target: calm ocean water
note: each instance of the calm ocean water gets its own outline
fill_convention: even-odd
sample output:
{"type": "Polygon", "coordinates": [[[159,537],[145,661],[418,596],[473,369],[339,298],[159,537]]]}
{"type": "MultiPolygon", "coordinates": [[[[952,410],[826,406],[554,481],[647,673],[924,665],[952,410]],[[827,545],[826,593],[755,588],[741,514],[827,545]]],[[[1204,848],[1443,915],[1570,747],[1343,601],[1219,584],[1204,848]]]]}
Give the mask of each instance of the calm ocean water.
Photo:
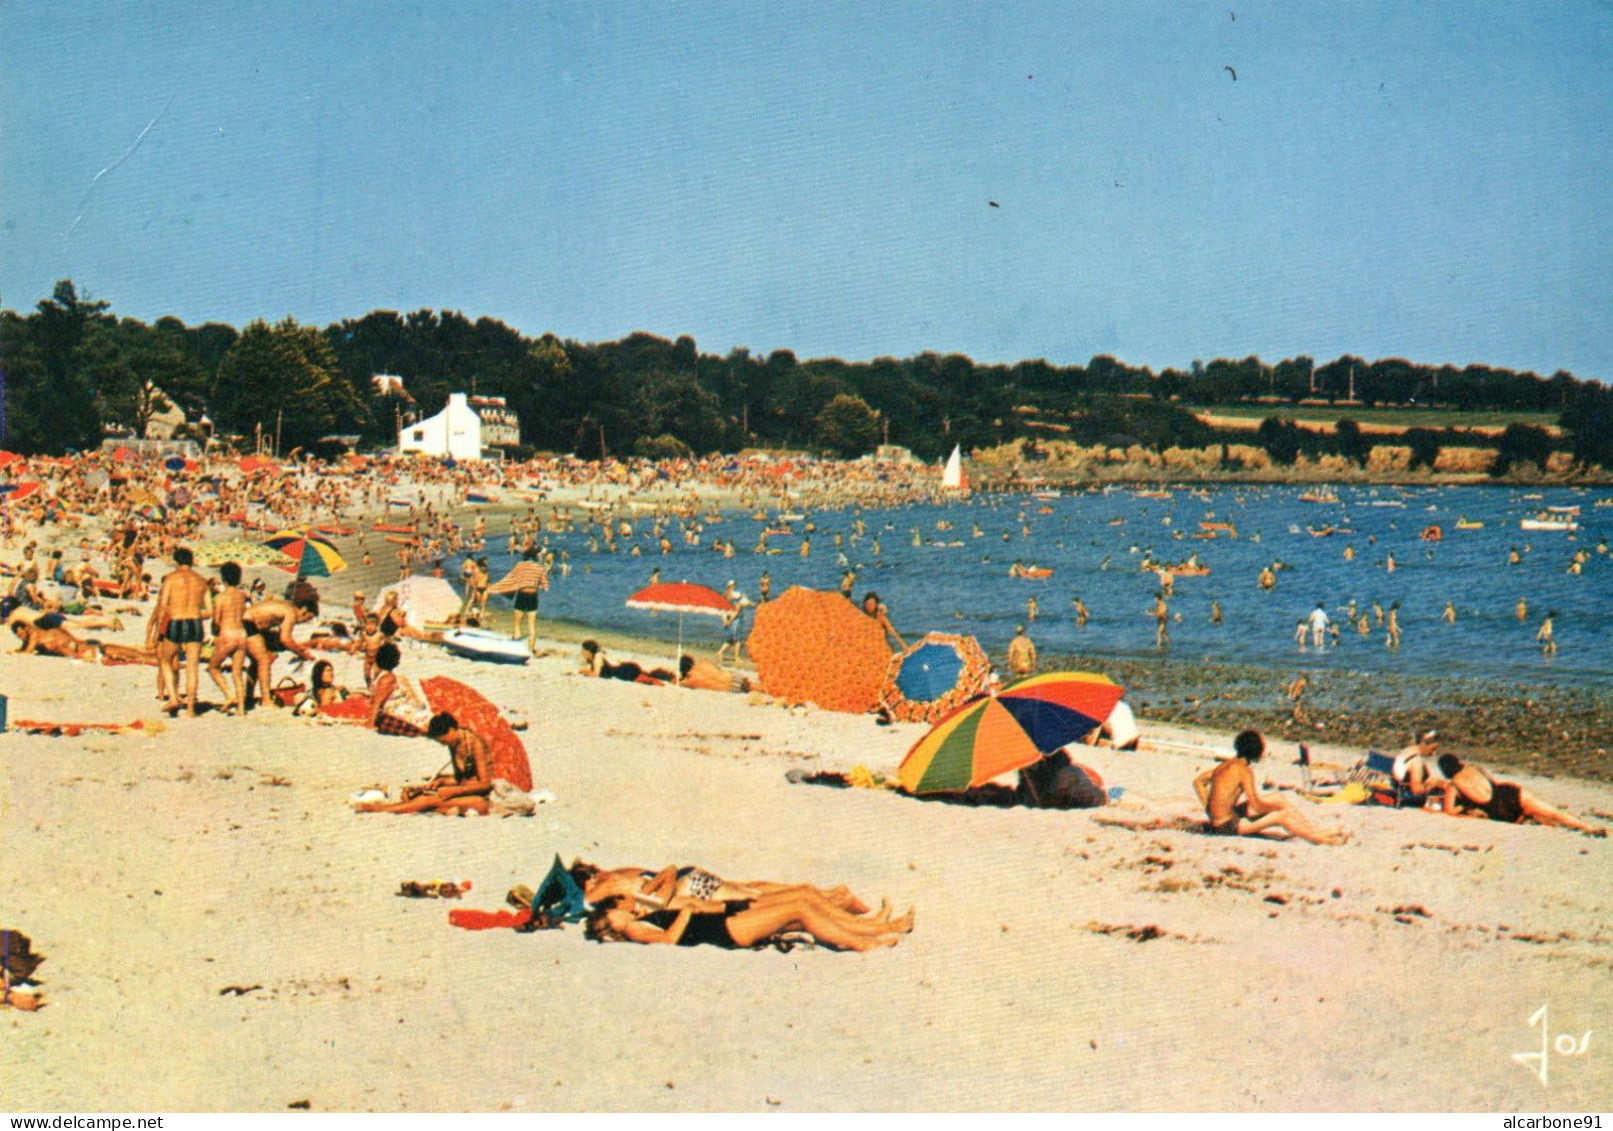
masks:
{"type": "MultiPolygon", "coordinates": [[[[1613,507],[1594,508],[1597,493],[1567,489],[1339,487],[1336,503],[1303,501],[1298,487],[1223,487],[1200,490],[1172,489],[1169,498],[1142,497],[1135,489],[1043,498],[986,496],[960,503],[871,510],[812,511],[811,556],[798,553],[806,522],[789,523],[797,533],[770,537],[771,554],[753,552],[764,523],[739,515],[705,526],[700,547],[685,546],[676,522],[667,525],[674,552],[659,554],[648,517],[635,518],[633,539],[618,539],[618,553],[589,550],[589,530],[547,535],[551,548],[568,553],[571,568],[544,599],[543,616],[672,641],[678,632],[676,617],[627,609],[623,602],[660,567],[662,580],[688,580],[720,589],[730,578],[754,601],[762,571],[770,571],[775,596],[794,584],[835,589],[847,563],[856,570],[855,596],[876,589],[909,643],[929,630],[968,633],[1000,657],[1034,595],[1041,616],[1027,628],[1044,655],[1074,656],[1100,668],[1105,657],[1156,657],[1151,607],[1158,579],[1139,567],[1147,555],[1171,564],[1197,552],[1209,576],[1176,578],[1170,657],[1280,667],[1466,677],[1511,683],[1604,686],[1613,675],[1613,555],[1595,552],[1613,533],[1613,507]],[[1365,639],[1343,620],[1352,598],[1363,612],[1399,601],[1403,644],[1393,652],[1376,622],[1365,639]],[[1344,631],[1337,646],[1299,651],[1294,628],[1320,601],[1344,631]],[[1580,505],[1578,534],[1521,531],[1518,520],[1548,505],[1580,505]],[[1554,610],[1558,655],[1545,659],[1533,636],[1547,612],[1554,610]],[[1046,580],[1012,579],[1008,567],[1017,560],[1054,569],[1046,580]],[[1202,522],[1232,523],[1238,536],[1195,539],[1202,522]],[[1262,568],[1284,562],[1273,591],[1257,587],[1262,568]],[[1079,594],[1092,614],[1084,628],[1075,626],[1071,599],[1079,594]],[[1418,536],[1431,523],[1443,527],[1443,541],[1427,542],[1418,536]],[[709,548],[715,538],[736,544],[731,560],[709,548]],[[1590,553],[1579,576],[1568,569],[1580,548],[1590,553]],[[1211,626],[1210,602],[1219,601],[1225,622],[1211,626]],[[1456,624],[1441,621],[1447,600],[1455,603],[1456,624]],[[1461,518],[1483,523],[1482,529],[1457,529],[1461,518]],[[1308,530],[1329,525],[1338,532],[1318,538],[1308,530]],[[1524,623],[1515,614],[1520,597],[1529,603],[1524,623]]],[[[691,615],[683,627],[691,646],[715,648],[722,636],[716,620],[691,615]]],[[[498,577],[511,560],[498,551],[489,555],[498,577]]]]}

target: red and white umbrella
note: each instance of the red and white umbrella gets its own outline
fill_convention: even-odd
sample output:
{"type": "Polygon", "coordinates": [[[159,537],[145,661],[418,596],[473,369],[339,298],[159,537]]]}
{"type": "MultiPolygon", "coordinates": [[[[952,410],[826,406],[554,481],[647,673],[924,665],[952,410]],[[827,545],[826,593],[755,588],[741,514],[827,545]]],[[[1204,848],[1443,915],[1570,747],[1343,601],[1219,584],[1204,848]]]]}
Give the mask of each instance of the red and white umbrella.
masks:
{"type": "Polygon", "coordinates": [[[14,484],[0,485],[0,502],[7,503],[19,502],[38,494],[42,489],[41,483],[37,481],[26,481],[14,484]]]}
{"type": "Polygon", "coordinates": [[[679,616],[678,656],[682,655],[683,615],[689,613],[726,617],[737,609],[722,593],[708,587],[688,582],[659,582],[646,587],[633,594],[626,603],[629,608],[661,612],[676,612],[679,616]]]}

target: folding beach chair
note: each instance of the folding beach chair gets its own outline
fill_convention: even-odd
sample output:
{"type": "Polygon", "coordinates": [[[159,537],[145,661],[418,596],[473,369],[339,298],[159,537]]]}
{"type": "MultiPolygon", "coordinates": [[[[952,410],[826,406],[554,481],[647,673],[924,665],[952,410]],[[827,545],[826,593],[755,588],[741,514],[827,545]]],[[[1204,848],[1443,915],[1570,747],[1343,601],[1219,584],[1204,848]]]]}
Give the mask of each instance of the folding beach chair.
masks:
{"type": "Polygon", "coordinates": [[[1393,755],[1370,750],[1366,757],[1349,776],[1351,780],[1360,782],[1370,790],[1376,803],[1396,808],[1415,807],[1422,803],[1393,774],[1395,759],[1393,755]]]}

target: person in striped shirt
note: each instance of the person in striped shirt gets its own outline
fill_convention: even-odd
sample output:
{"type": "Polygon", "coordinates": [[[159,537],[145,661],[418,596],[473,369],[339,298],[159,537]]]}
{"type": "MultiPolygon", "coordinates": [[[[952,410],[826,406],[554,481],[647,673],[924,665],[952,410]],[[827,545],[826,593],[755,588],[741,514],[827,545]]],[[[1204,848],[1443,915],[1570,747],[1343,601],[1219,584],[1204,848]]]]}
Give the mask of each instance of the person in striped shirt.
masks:
{"type": "Polygon", "coordinates": [[[522,638],[523,616],[528,619],[526,637],[529,648],[536,650],[539,601],[539,593],[549,587],[549,571],[539,562],[537,548],[529,547],[507,575],[488,589],[488,593],[514,593],[514,623],[512,639],[522,638]]]}

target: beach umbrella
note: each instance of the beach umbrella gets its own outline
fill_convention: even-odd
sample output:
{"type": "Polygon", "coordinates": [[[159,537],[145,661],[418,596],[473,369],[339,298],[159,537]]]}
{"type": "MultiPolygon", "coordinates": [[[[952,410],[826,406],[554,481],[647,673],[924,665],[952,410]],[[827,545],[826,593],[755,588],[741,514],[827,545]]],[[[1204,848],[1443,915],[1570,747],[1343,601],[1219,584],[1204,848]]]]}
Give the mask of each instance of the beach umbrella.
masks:
{"type": "Polygon", "coordinates": [[[17,483],[0,485],[0,502],[9,503],[20,502],[40,493],[42,489],[41,483],[37,481],[24,481],[17,483]]]}
{"type": "Polygon", "coordinates": [[[760,605],[746,648],[756,664],[761,685],[768,694],[795,702],[812,702],[826,709],[862,714],[877,705],[892,658],[882,626],[838,593],[793,586],[778,598],[760,605]]]}
{"type": "Polygon", "coordinates": [[[1034,676],[1007,686],[997,694],[976,699],[949,715],[908,751],[896,773],[903,788],[912,793],[953,792],[983,784],[1002,774],[1027,766],[1084,736],[1103,723],[1124,691],[1102,674],[1058,672],[1034,676]]]}
{"type": "Polygon", "coordinates": [[[183,457],[177,456],[171,456],[166,459],[163,465],[165,469],[171,472],[176,473],[186,470],[187,461],[183,457]]]}
{"type": "Polygon", "coordinates": [[[246,456],[238,462],[238,469],[248,475],[260,472],[274,472],[279,470],[278,465],[273,461],[261,456],[246,456]]]}
{"type": "Polygon", "coordinates": [[[12,465],[24,462],[24,457],[16,453],[8,451],[0,451],[0,468],[4,468],[12,465]]]}
{"type": "Polygon", "coordinates": [[[162,505],[154,503],[137,508],[135,512],[138,517],[151,522],[161,522],[167,518],[167,510],[162,505]]]}
{"type": "Polygon", "coordinates": [[[421,691],[434,713],[448,712],[460,724],[477,733],[489,743],[492,777],[504,779],[523,791],[530,791],[533,785],[528,754],[518,735],[497,707],[481,693],[469,685],[450,677],[436,676],[421,680],[421,691]]]}
{"type": "Polygon", "coordinates": [[[888,671],[881,701],[894,718],[904,721],[936,722],[985,690],[990,671],[990,661],[974,637],[929,632],[924,638],[893,658],[888,671]]]}
{"type": "Polygon", "coordinates": [[[231,561],[244,565],[275,565],[283,568],[288,560],[287,556],[274,548],[242,539],[220,539],[199,545],[194,550],[194,558],[197,565],[215,566],[231,561]]]}
{"type": "Polygon", "coordinates": [[[683,619],[685,614],[692,613],[722,617],[732,613],[735,607],[724,595],[708,587],[688,582],[661,582],[649,586],[633,594],[626,602],[627,607],[635,609],[677,613],[679,618],[678,655],[682,657],[683,619]]]}
{"type": "Polygon", "coordinates": [[[410,623],[416,627],[447,622],[459,612],[462,604],[461,598],[446,579],[426,576],[412,576],[377,591],[371,608],[378,611],[383,605],[387,594],[396,592],[399,598],[398,603],[410,623]]]}
{"type": "Polygon", "coordinates": [[[294,570],[301,576],[328,576],[347,567],[345,560],[330,542],[302,531],[290,530],[277,533],[266,540],[264,544],[280,551],[293,563],[283,569],[294,570]]]}
{"type": "Polygon", "coordinates": [[[112,457],[114,462],[125,463],[135,462],[137,457],[131,449],[125,446],[119,446],[113,452],[112,457]]]}

